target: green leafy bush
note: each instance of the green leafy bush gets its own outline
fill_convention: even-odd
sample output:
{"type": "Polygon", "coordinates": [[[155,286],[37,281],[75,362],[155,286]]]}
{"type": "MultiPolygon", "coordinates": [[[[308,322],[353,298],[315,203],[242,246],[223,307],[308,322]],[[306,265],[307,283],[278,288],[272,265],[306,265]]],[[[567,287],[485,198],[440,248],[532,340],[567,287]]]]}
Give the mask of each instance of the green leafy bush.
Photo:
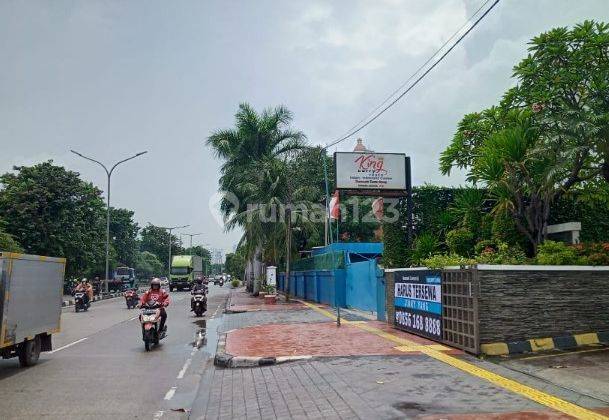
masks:
{"type": "Polygon", "coordinates": [[[275,287],[271,285],[263,285],[262,288],[262,292],[265,294],[275,294],[275,287]]]}
{"type": "Polygon", "coordinates": [[[476,260],[478,263],[487,264],[505,264],[514,265],[526,263],[526,254],[516,245],[509,245],[503,242],[495,243],[491,241],[481,241],[476,246],[477,253],[476,260]]]}
{"type": "Polygon", "coordinates": [[[241,282],[237,279],[233,279],[231,282],[231,286],[234,288],[235,288],[239,287],[240,283],[241,282]]]}
{"type": "Polygon", "coordinates": [[[547,240],[545,242],[539,245],[536,260],[537,264],[546,265],[567,265],[586,264],[585,257],[578,256],[576,249],[562,242],[558,242],[547,240]]]}
{"type": "Polygon", "coordinates": [[[19,244],[14,238],[13,236],[0,230],[0,251],[21,253],[23,250],[19,244]]]}
{"type": "Polygon", "coordinates": [[[457,266],[472,265],[476,263],[476,261],[471,259],[465,258],[461,256],[453,254],[437,254],[423,260],[422,263],[425,267],[432,269],[438,269],[451,266],[457,266]]]}
{"type": "Polygon", "coordinates": [[[575,251],[582,261],[588,264],[597,266],[600,265],[609,265],[609,243],[581,243],[572,246],[575,250],[575,251]]]}
{"type": "Polygon", "coordinates": [[[438,251],[439,244],[438,240],[436,236],[430,233],[422,233],[415,238],[414,243],[414,248],[412,256],[412,259],[415,264],[422,262],[422,260],[431,256],[438,251]]]}
{"type": "Polygon", "coordinates": [[[469,229],[465,228],[460,228],[449,231],[446,236],[446,245],[448,246],[450,253],[455,254],[462,256],[468,256],[472,255],[474,247],[474,242],[475,240],[474,235],[469,229]]]}

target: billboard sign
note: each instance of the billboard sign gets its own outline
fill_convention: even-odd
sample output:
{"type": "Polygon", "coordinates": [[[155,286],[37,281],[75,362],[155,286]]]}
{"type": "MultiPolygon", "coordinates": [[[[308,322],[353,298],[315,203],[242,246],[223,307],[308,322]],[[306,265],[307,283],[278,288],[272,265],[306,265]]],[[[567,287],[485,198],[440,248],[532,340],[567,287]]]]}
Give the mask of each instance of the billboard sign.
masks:
{"type": "Polygon", "coordinates": [[[392,153],[354,152],[337,152],[334,154],[336,177],[336,188],[346,190],[406,190],[406,154],[392,153]]]}
{"type": "Polygon", "coordinates": [[[405,270],[394,272],[394,298],[395,314],[394,325],[400,329],[436,340],[442,340],[442,288],[440,272],[428,270],[405,270]]]}

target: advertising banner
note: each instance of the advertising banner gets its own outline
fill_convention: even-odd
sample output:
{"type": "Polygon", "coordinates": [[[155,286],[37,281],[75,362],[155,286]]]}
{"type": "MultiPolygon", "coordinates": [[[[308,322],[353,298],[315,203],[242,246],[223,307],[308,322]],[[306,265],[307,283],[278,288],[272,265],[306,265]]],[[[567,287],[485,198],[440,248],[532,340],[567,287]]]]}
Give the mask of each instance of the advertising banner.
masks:
{"type": "Polygon", "coordinates": [[[394,295],[395,317],[394,323],[396,327],[405,331],[437,340],[442,340],[442,288],[440,272],[429,270],[414,271],[410,270],[394,271],[395,286],[394,295]]]}
{"type": "Polygon", "coordinates": [[[393,153],[372,153],[350,152],[335,152],[336,185],[337,189],[357,190],[406,190],[406,158],[405,154],[393,153]]]}

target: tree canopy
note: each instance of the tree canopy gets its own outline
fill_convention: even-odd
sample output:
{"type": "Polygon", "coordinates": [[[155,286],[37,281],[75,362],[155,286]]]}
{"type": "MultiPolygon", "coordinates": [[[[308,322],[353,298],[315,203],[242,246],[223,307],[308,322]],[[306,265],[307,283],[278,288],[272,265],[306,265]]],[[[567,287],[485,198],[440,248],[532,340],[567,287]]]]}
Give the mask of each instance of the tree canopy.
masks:
{"type": "Polygon", "coordinates": [[[138,250],[138,244],[137,239],[139,231],[139,225],[133,220],[134,212],[130,210],[124,209],[111,208],[110,217],[110,234],[112,245],[116,252],[117,263],[125,265],[129,267],[134,267],[138,250]]]}
{"type": "Polygon", "coordinates": [[[532,39],[527,57],[513,68],[517,84],[506,92],[500,104],[483,111],[466,115],[461,120],[451,143],[441,155],[440,170],[447,175],[455,167],[467,170],[467,180],[488,189],[495,203],[494,214],[498,217],[510,216],[520,231],[528,240],[534,254],[545,237],[545,229],[550,219],[550,206],[575,187],[599,179],[609,180],[609,24],[587,21],[571,28],[555,28],[532,39]]]}
{"type": "Polygon", "coordinates": [[[105,207],[99,190],[91,184],[80,179],[79,174],[56,165],[51,160],[28,167],[24,166],[14,167],[14,173],[6,173],[0,177],[0,181],[3,187],[0,191],[0,215],[6,224],[6,232],[14,237],[27,253],[63,257],[67,258],[66,275],[71,276],[83,273],[103,265],[105,258],[105,207]]]}

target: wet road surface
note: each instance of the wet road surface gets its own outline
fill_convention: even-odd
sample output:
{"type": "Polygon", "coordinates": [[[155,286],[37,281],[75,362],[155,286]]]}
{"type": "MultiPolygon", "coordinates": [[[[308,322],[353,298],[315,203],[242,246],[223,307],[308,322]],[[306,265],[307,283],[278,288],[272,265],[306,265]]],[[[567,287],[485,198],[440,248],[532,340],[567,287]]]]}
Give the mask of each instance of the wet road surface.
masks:
{"type": "Polygon", "coordinates": [[[149,352],[145,351],[137,318],[138,310],[128,310],[122,298],[113,299],[94,303],[88,312],[73,313],[73,308],[64,308],[62,315],[62,332],[54,337],[54,353],[42,353],[40,363],[28,369],[19,368],[17,359],[0,360],[0,412],[3,419],[43,418],[56,419],[77,419],[178,418],[184,415],[180,409],[191,405],[199,385],[201,370],[213,352],[218,339],[211,336],[217,327],[217,317],[221,316],[227,298],[228,288],[210,285],[207,315],[203,318],[196,318],[190,310],[190,294],[186,292],[171,292],[172,302],[168,311],[168,333],[166,338],[149,352]]]}

